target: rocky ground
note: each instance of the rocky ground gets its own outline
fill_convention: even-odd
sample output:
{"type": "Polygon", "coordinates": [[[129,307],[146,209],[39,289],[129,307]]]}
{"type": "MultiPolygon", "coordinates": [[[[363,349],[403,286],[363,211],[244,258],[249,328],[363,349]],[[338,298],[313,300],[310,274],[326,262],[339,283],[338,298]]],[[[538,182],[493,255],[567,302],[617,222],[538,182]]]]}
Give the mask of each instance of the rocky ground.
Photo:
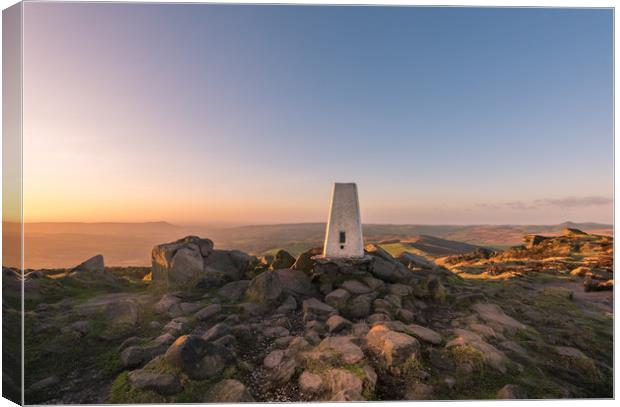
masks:
{"type": "MultiPolygon", "coordinates": [[[[353,261],[317,259],[318,248],[294,257],[283,251],[259,259],[238,251],[216,250],[210,240],[191,237],[153,248],[153,268],[104,268],[102,257],[96,257],[71,270],[41,270],[29,272],[25,280],[26,306],[25,324],[26,400],[27,404],[122,403],[353,400],[378,400],[613,397],[613,291],[612,238],[568,230],[560,237],[527,236],[525,245],[500,252],[484,250],[432,260],[406,252],[396,259],[378,245],[368,244],[365,258],[353,261]]],[[[19,278],[11,269],[3,269],[5,281],[19,278]]],[[[5,307],[12,299],[5,294],[5,307]]]]}

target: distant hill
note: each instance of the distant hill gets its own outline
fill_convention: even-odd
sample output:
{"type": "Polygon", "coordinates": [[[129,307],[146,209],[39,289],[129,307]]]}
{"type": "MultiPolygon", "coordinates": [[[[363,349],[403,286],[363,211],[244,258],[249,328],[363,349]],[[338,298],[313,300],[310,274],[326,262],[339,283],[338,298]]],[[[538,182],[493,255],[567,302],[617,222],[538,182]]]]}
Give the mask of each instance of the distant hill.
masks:
{"type": "MultiPolygon", "coordinates": [[[[231,227],[181,226],[163,222],[137,223],[47,223],[26,223],[25,228],[25,255],[27,268],[52,268],[71,267],[96,254],[103,254],[108,265],[123,266],[149,265],[151,248],[156,244],[171,241],[190,234],[211,238],[219,248],[242,250],[254,254],[260,254],[276,248],[283,248],[296,255],[309,248],[321,246],[325,229],[325,223],[314,223],[259,225],[231,227]]],[[[432,256],[444,255],[451,250],[462,252],[476,246],[489,246],[499,248],[520,244],[523,236],[530,233],[557,235],[566,227],[581,229],[589,233],[612,234],[613,226],[608,224],[566,222],[558,225],[412,225],[370,224],[363,226],[365,240],[372,242],[397,240],[406,245],[403,249],[423,252],[432,256]]],[[[5,239],[14,239],[19,230],[16,224],[3,223],[5,239]]],[[[5,253],[5,265],[11,265],[11,256],[5,253]]]]}

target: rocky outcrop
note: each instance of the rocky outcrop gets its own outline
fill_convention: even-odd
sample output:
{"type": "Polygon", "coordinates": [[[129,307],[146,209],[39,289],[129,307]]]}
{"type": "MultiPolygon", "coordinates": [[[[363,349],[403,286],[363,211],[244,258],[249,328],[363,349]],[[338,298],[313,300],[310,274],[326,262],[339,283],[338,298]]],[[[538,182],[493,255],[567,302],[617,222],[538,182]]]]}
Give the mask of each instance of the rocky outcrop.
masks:
{"type": "Polygon", "coordinates": [[[222,286],[227,282],[239,280],[257,263],[256,258],[239,251],[215,250],[213,243],[210,239],[204,239],[194,236],[189,236],[171,243],[155,246],[152,251],[152,281],[173,289],[186,289],[198,286],[222,286]]]}
{"type": "Polygon", "coordinates": [[[72,271],[77,272],[88,272],[103,273],[105,269],[104,268],[104,260],[103,256],[99,254],[90,258],[72,269],[72,271]]]}

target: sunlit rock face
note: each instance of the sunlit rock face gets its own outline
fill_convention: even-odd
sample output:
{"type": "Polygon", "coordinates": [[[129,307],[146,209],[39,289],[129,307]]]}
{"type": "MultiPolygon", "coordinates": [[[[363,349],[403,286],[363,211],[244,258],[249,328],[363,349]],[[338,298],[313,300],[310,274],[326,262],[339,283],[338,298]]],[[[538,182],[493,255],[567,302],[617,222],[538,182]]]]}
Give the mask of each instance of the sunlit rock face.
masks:
{"type": "Polygon", "coordinates": [[[355,183],[335,183],[333,190],[328,224],[327,225],[323,253],[323,257],[334,258],[360,258],[364,257],[363,240],[357,188],[355,183]]]}

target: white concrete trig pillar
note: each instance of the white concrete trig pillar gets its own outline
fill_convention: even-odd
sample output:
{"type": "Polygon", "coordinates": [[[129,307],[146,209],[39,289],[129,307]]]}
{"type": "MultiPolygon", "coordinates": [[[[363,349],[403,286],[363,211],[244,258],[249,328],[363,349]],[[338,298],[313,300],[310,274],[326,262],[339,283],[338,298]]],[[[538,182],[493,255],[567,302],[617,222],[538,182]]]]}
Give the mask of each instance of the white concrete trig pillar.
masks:
{"type": "Polygon", "coordinates": [[[364,257],[363,239],[358,197],[357,188],[355,183],[335,183],[333,188],[329,218],[327,225],[323,252],[323,256],[329,258],[360,258],[364,257]]]}

